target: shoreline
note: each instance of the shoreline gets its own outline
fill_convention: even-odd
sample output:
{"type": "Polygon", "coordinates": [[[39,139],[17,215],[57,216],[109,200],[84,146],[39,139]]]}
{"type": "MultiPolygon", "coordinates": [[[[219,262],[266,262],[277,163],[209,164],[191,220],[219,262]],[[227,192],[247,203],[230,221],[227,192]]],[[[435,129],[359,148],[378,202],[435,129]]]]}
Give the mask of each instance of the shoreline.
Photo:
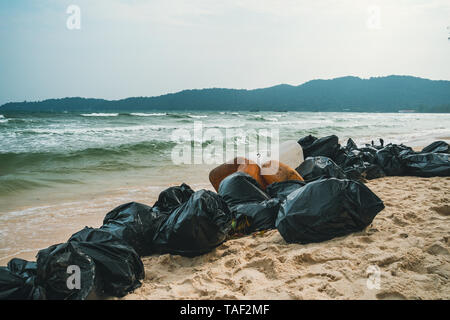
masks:
{"type": "MultiPolygon", "coordinates": [[[[174,183],[166,186],[140,185],[129,189],[125,187],[119,189],[104,191],[99,194],[91,194],[88,198],[68,199],[61,201],[57,201],[41,206],[26,206],[17,211],[3,213],[0,217],[0,229],[2,236],[0,240],[0,265],[5,265],[11,259],[15,257],[34,261],[38,251],[54,244],[64,242],[74,233],[82,229],[86,226],[93,227],[99,227],[107,213],[119,205],[130,202],[139,202],[152,206],[157,199],[160,192],[171,186],[179,185],[182,183],[174,183]]],[[[191,188],[213,190],[209,183],[192,183],[191,188]]]]}
{"type": "MultiPolygon", "coordinates": [[[[112,194],[120,194],[126,191],[137,191],[147,188],[153,187],[158,190],[183,183],[195,185],[209,185],[208,177],[209,171],[219,164],[213,165],[187,165],[179,166],[138,170],[123,173],[119,172],[107,173],[95,179],[66,184],[58,183],[51,185],[34,189],[21,190],[15,193],[11,192],[5,195],[0,196],[0,219],[6,214],[20,212],[28,210],[53,206],[63,205],[67,202],[90,201],[95,201],[95,199],[107,197],[112,194]]],[[[430,143],[437,140],[443,140],[450,144],[450,136],[430,138],[428,144],[421,141],[409,141],[404,143],[412,147],[414,151],[420,151],[424,147],[430,143]]],[[[340,139],[339,144],[345,145],[346,139],[340,139]]],[[[385,141],[386,145],[391,141],[385,141]]]]}

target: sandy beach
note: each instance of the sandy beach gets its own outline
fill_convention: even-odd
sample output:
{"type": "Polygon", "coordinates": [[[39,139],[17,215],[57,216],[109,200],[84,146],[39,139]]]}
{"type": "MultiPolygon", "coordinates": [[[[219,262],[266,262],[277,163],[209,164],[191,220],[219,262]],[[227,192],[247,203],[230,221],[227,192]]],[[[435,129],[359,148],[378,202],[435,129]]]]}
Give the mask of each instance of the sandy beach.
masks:
{"type": "Polygon", "coordinates": [[[93,1],[0,1],[0,37],[1,41],[0,104],[0,300],[110,300],[122,304],[124,300],[145,300],[153,305],[149,312],[167,315],[221,317],[246,315],[279,316],[278,311],[305,313],[298,300],[450,300],[450,39],[450,0],[382,1],[241,0],[237,1],[93,1]],[[290,300],[278,310],[271,300],[290,300]],[[233,300],[218,309],[217,300],[233,300]]]}
{"type": "Polygon", "coordinates": [[[320,243],[304,245],[296,244],[287,244],[276,230],[227,241],[210,253],[196,258],[187,258],[168,254],[143,258],[146,275],[142,287],[123,299],[450,299],[450,178],[387,177],[367,182],[368,186],[384,201],[386,207],[365,231],[320,243]],[[379,289],[367,286],[369,266],[377,266],[380,271],[379,289]]]}

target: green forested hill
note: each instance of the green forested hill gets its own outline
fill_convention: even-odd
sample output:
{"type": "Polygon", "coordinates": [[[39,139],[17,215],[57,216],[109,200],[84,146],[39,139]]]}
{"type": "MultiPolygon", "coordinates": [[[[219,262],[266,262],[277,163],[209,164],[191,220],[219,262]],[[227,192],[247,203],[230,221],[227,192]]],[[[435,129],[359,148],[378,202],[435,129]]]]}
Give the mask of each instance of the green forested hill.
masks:
{"type": "Polygon", "coordinates": [[[180,92],[153,97],[136,97],[111,101],[99,99],[74,98],[52,99],[36,102],[20,102],[8,103],[0,107],[0,111],[102,111],[189,110],[249,110],[272,111],[353,111],[376,112],[396,112],[400,110],[409,109],[421,112],[450,112],[450,81],[439,81],[407,76],[389,76],[366,79],[355,77],[344,77],[327,80],[313,80],[298,86],[282,85],[267,88],[250,90],[224,89],[215,88],[209,89],[185,90],[180,92]]]}

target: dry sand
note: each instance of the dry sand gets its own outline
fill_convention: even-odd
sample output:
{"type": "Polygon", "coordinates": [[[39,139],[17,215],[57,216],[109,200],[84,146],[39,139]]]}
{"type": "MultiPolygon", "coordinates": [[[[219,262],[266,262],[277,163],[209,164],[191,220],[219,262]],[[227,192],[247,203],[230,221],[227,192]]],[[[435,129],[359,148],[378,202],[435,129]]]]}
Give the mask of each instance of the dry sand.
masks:
{"type": "Polygon", "coordinates": [[[146,274],[142,287],[123,299],[450,299],[450,178],[387,177],[367,182],[368,186],[384,201],[386,208],[376,216],[372,224],[362,232],[320,243],[304,245],[286,243],[277,230],[228,241],[210,253],[196,258],[187,258],[168,254],[143,258],[146,274]],[[367,271],[380,270],[379,289],[373,287],[376,275],[367,271]]]}

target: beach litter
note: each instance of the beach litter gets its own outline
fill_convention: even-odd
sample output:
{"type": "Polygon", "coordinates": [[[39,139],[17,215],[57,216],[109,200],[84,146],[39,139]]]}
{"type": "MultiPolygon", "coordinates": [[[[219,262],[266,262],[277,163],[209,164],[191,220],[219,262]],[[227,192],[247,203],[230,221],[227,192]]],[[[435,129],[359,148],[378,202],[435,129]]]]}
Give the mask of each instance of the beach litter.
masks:
{"type": "Polygon", "coordinates": [[[36,278],[37,270],[37,266],[36,262],[29,262],[25,260],[17,258],[13,258],[8,263],[6,267],[0,267],[0,300],[4,300],[8,299],[13,300],[41,300],[45,299],[45,294],[44,289],[34,283],[36,278]]]}
{"type": "Polygon", "coordinates": [[[406,146],[394,144],[384,145],[382,138],[379,145],[372,143],[359,148],[350,138],[345,146],[340,146],[336,135],[319,138],[310,135],[298,140],[303,152],[295,151],[300,156],[294,172],[291,157],[290,166],[281,162],[277,172],[267,177],[261,174],[260,166],[249,159],[239,164],[237,158],[214,169],[210,174],[210,181],[218,193],[205,190],[195,191],[185,184],[169,188],[161,192],[153,207],[133,202],[119,206],[107,214],[101,227],[96,229],[87,227],[71,236],[68,242],[51,246],[38,252],[36,262],[30,262],[20,259],[12,259],[6,267],[0,267],[0,299],[89,299],[105,295],[121,297],[141,286],[141,280],[145,277],[141,256],[168,253],[191,257],[209,252],[225,241],[239,235],[253,234],[276,228],[286,242],[307,243],[323,241],[360,231],[367,227],[384,207],[383,203],[363,182],[367,179],[373,179],[388,175],[410,175],[426,177],[439,176],[450,176],[449,145],[442,141],[434,142],[418,153],[406,146]],[[75,276],[77,269],[80,273],[79,284],[75,276]]]}
{"type": "Polygon", "coordinates": [[[188,200],[177,207],[170,213],[165,221],[160,227],[153,240],[152,247],[155,252],[162,254],[168,253],[191,257],[207,253],[225,241],[231,229],[232,216],[226,202],[217,194],[208,190],[201,190],[192,194],[188,200]]]}
{"type": "Polygon", "coordinates": [[[227,203],[233,216],[236,221],[235,229],[239,230],[239,233],[248,234],[258,231],[274,229],[276,216],[278,212],[280,203],[279,199],[272,198],[263,191],[258,183],[248,174],[241,172],[236,172],[224,179],[220,185],[218,193],[227,203]]]}
{"type": "Polygon", "coordinates": [[[286,242],[308,243],[325,241],[337,237],[360,231],[367,227],[378,213],[384,209],[384,204],[368,187],[357,181],[342,179],[330,178],[312,182],[303,187],[299,188],[288,196],[281,206],[276,221],[276,227],[286,242]]]}
{"type": "Polygon", "coordinates": [[[450,152],[450,145],[444,141],[436,141],[427,146],[422,149],[421,153],[445,153],[449,154],[450,152]]]}
{"type": "Polygon", "coordinates": [[[332,160],[330,158],[322,156],[315,157],[309,157],[302,163],[295,170],[308,182],[323,178],[333,178],[344,179],[347,177],[343,170],[332,160]]]}

